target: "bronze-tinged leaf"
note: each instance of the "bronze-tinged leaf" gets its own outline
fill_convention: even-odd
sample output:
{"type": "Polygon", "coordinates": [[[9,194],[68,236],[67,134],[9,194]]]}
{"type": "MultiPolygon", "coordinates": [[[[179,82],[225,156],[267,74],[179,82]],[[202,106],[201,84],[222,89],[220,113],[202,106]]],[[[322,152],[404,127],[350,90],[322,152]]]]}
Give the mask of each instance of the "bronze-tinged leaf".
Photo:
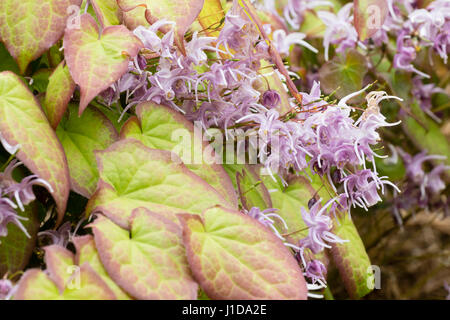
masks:
{"type": "Polygon", "coordinates": [[[4,139],[12,146],[20,145],[20,147],[16,157],[23,162],[28,169],[49,183],[52,189],[50,191],[57,205],[58,217],[57,223],[59,224],[64,216],[70,188],[69,172],[66,158],[63,149],[54,131],[49,124],[45,115],[36,99],[19,77],[11,72],[5,71],[0,74],[0,131],[4,139]]]}
{"type": "Polygon", "coordinates": [[[106,27],[99,35],[99,29],[95,20],[90,14],[83,14],[80,18],[80,28],[68,28],[64,36],[64,40],[65,58],[71,74],[76,84],[80,85],[81,97],[79,114],[81,115],[92,99],[102,91],[106,89],[113,83],[119,79],[127,70],[129,60],[137,55],[143,44],[136,36],[123,25],[106,27]]]}
{"type": "Polygon", "coordinates": [[[239,212],[229,210],[219,207],[215,207],[205,211],[200,215],[178,214],[183,226],[183,235],[188,261],[195,278],[209,298],[216,299],[230,299],[234,300],[249,299],[307,299],[307,287],[302,273],[292,253],[272,231],[254,219],[239,212]]]}
{"type": "Polygon", "coordinates": [[[8,50],[18,63],[21,73],[25,72],[29,63],[39,57],[63,36],[67,20],[72,14],[71,6],[80,7],[82,0],[23,0],[19,1],[11,0],[2,0],[0,3],[0,40],[5,43],[8,50]]]}

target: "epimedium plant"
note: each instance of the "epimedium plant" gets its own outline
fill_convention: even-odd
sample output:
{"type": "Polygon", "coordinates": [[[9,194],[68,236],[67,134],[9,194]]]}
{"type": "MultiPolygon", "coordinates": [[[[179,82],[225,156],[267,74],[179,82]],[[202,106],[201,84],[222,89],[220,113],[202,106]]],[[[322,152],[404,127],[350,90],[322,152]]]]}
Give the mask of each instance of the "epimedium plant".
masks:
{"type": "Polygon", "coordinates": [[[432,94],[449,103],[443,90],[421,81],[431,76],[413,66],[417,54],[409,49],[415,45],[426,50],[433,61],[446,60],[450,5],[438,0],[426,5],[387,1],[256,1],[182,0],[160,1],[132,0],[24,0],[19,3],[7,0],[0,2],[0,55],[5,58],[0,64],[0,137],[3,147],[0,162],[0,298],[29,299],[269,299],[298,299],[332,297],[327,281],[328,270],[337,270],[350,298],[361,298],[373,290],[373,277],[370,259],[350,214],[351,209],[371,211],[386,196],[397,221],[401,222],[402,197],[416,199],[408,209],[429,207],[448,210],[448,201],[440,195],[446,187],[449,148],[440,126],[442,111],[432,112],[432,94]],[[395,145],[395,140],[381,133],[399,129],[423,152],[415,156],[395,145]],[[427,174],[422,168],[423,161],[435,161],[427,174]],[[400,29],[400,36],[395,44],[389,38],[400,29]],[[405,90],[403,83],[415,85],[416,91],[405,90]]]}

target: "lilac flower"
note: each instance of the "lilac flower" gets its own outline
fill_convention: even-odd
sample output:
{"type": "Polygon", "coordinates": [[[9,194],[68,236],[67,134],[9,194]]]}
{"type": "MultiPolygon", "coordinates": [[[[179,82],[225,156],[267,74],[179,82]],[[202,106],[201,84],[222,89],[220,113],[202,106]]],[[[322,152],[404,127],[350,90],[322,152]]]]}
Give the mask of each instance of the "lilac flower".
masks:
{"type": "Polygon", "coordinates": [[[305,275],[306,277],[311,279],[312,283],[318,283],[324,286],[326,286],[326,278],[327,270],[324,264],[319,260],[310,260],[306,265],[305,271],[305,275]]]}
{"type": "Polygon", "coordinates": [[[403,159],[405,163],[406,167],[406,173],[409,178],[415,183],[419,184],[423,182],[425,175],[423,168],[423,162],[431,160],[443,160],[447,158],[445,156],[437,155],[428,155],[426,150],[419,153],[414,156],[412,156],[400,149],[399,152],[403,159]]]}
{"type": "Polygon", "coordinates": [[[214,47],[210,46],[211,43],[217,39],[213,37],[198,37],[198,32],[194,32],[193,37],[192,35],[192,40],[187,43],[186,47],[186,51],[187,55],[191,60],[194,65],[199,65],[207,61],[207,56],[204,50],[224,52],[214,47]]]}
{"type": "Polygon", "coordinates": [[[233,6],[231,10],[225,15],[225,22],[217,40],[217,47],[223,44],[230,54],[229,49],[235,50],[239,52],[248,52],[252,49],[252,44],[259,38],[259,34],[254,24],[242,13],[242,9],[238,6],[233,6]]]}
{"type": "Polygon", "coordinates": [[[35,200],[35,196],[32,187],[35,185],[39,185],[44,187],[48,189],[50,193],[53,193],[53,189],[49,183],[43,179],[40,178],[36,175],[32,175],[23,179],[20,183],[16,183],[8,187],[5,191],[7,193],[13,194],[20,209],[24,212],[24,206],[30,203],[35,200]]]}
{"type": "Polygon", "coordinates": [[[343,179],[343,183],[346,195],[352,205],[361,207],[367,210],[367,208],[374,205],[381,200],[380,196],[378,195],[378,191],[380,188],[384,195],[384,185],[389,185],[399,192],[401,191],[393,184],[385,179],[387,177],[380,177],[370,170],[366,169],[347,176],[343,179]]]}
{"type": "Polygon", "coordinates": [[[330,232],[333,226],[331,218],[325,214],[327,208],[332,204],[335,199],[329,200],[325,206],[321,207],[321,199],[315,203],[309,211],[302,207],[301,212],[303,220],[309,229],[308,236],[300,241],[300,247],[309,248],[313,253],[317,253],[323,250],[323,248],[332,248],[325,242],[338,243],[349,241],[340,239],[339,237],[330,232]]]}
{"type": "Polygon", "coordinates": [[[305,34],[298,32],[294,32],[287,35],[285,31],[281,29],[279,29],[273,32],[273,43],[278,52],[281,54],[289,55],[289,52],[291,45],[296,44],[303,46],[315,53],[318,53],[318,50],[305,41],[304,40],[306,36],[305,34]]]}
{"type": "Polygon", "coordinates": [[[53,190],[49,183],[35,175],[33,175],[26,177],[19,183],[13,179],[12,174],[15,168],[23,163],[13,160],[8,165],[3,172],[0,173],[0,237],[6,236],[8,232],[7,227],[7,223],[12,223],[19,227],[29,238],[30,236],[25,228],[19,220],[27,220],[27,218],[22,217],[17,214],[15,209],[19,207],[21,211],[25,210],[24,206],[35,200],[35,196],[32,189],[33,185],[40,185],[46,187],[51,193],[53,190]],[[15,199],[15,203],[11,200],[15,199]]]}
{"type": "Polygon", "coordinates": [[[293,29],[299,29],[304,17],[305,12],[319,6],[327,6],[334,7],[333,3],[329,1],[325,1],[317,0],[319,1],[299,0],[288,0],[287,4],[284,8],[284,17],[288,23],[292,26],[293,29]]]}
{"type": "Polygon", "coordinates": [[[417,9],[410,13],[409,20],[417,31],[422,40],[422,43],[426,46],[430,45],[424,42],[429,41],[433,47],[438,53],[444,61],[444,63],[447,63],[447,58],[448,50],[447,45],[450,44],[450,3],[447,1],[434,1],[425,9],[417,9]]]}
{"type": "Polygon", "coordinates": [[[431,110],[432,105],[431,100],[432,95],[436,93],[446,93],[442,88],[437,87],[432,83],[424,84],[421,78],[417,76],[413,78],[413,94],[419,102],[421,109],[437,122],[440,123],[441,121],[431,110]]]}
{"type": "Polygon", "coordinates": [[[139,26],[132,32],[144,43],[144,47],[160,55],[161,57],[170,58],[172,57],[171,47],[173,46],[173,29],[165,34],[161,40],[157,33],[159,29],[169,25],[174,25],[175,23],[164,19],[160,19],[149,27],[139,26]]]}
{"type": "Polygon", "coordinates": [[[413,156],[399,148],[398,151],[404,161],[406,169],[406,179],[403,187],[404,191],[401,196],[396,196],[394,199],[393,213],[395,214],[399,221],[401,221],[398,211],[401,209],[412,210],[416,208],[437,211],[442,209],[444,212],[448,211],[448,199],[440,197],[440,193],[447,187],[444,181],[444,173],[450,169],[450,166],[446,166],[441,164],[437,165],[426,173],[422,165],[427,161],[432,160],[437,161],[446,159],[446,157],[437,155],[427,155],[426,150],[413,156]]]}
{"type": "Polygon", "coordinates": [[[50,244],[59,245],[57,246],[67,247],[67,245],[70,241],[72,237],[71,230],[71,224],[70,222],[66,222],[60,226],[57,230],[48,230],[37,233],[39,237],[46,237],[50,238],[50,244]]]}
{"type": "Polygon", "coordinates": [[[442,179],[441,177],[445,172],[450,170],[450,166],[440,165],[439,165],[434,168],[425,176],[424,183],[426,188],[430,191],[432,195],[437,195],[446,188],[446,184],[445,183],[442,179]]]}
{"type": "Polygon", "coordinates": [[[348,3],[341,8],[337,15],[327,11],[320,11],[317,13],[319,17],[327,27],[324,36],[323,43],[325,50],[325,60],[329,60],[329,47],[331,43],[337,45],[336,52],[342,52],[349,48],[353,48],[358,42],[358,35],[353,25],[353,19],[351,12],[353,5],[352,3],[348,3]]]}
{"type": "Polygon", "coordinates": [[[15,224],[27,237],[31,238],[31,237],[23,225],[20,220],[29,220],[26,218],[18,215],[15,210],[17,207],[10,199],[4,196],[4,192],[0,189],[0,237],[6,237],[8,234],[7,224],[11,223],[15,224]]]}
{"type": "Polygon", "coordinates": [[[7,167],[3,173],[0,173],[0,187],[4,188],[3,192],[6,194],[10,194],[14,196],[17,204],[22,211],[24,211],[24,206],[35,200],[35,196],[32,189],[33,185],[40,185],[46,187],[52,194],[53,189],[49,183],[43,179],[41,179],[36,175],[31,175],[24,178],[19,184],[13,179],[12,174],[13,170],[17,167],[23,163],[13,160],[7,167]]]}
{"type": "Polygon", "coordinates": [[[408,29],[404,29],[398,34],[397,41],[397,52],[394,57],[394,61],[393,62],[394,68],[401,69],[407,71],[416,73],[421,76],[425,78],[430,78],[430,76],[420,71],[414,67],[412,63],[416,57],[416,48],[413,43],[410,34],[409,36],[410,31],[408,29]]]}
{"type": "Polygon", "coordinates": [[[274,225],[275,221],[271,218],[276,218],[283,223],[285,229],[289,229],[286,223],[282,217],[275,213],[278,209],[269,208],[262,211],[257,207],[252,207],[249,211],[245,211],[246,214],[251,217],[259,221],[259,222],[267,227],[270,227],[277,237],[281,239],[283,241],[285,240],[275,227],[274,225]]]}

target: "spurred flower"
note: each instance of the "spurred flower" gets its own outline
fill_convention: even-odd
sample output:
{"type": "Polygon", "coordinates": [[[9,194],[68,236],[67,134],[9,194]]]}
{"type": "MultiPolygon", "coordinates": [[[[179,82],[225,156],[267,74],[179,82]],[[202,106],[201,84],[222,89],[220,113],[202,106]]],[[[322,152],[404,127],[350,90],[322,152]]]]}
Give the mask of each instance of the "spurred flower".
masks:
{"type": "Polygon", "coordinates": [[[30,236],[26,229],[21,222],[21,220],[27,220],[27,218],[22,217],[17,214],[16,210],[17,206],[8,198],[4,196],[4,194],[0,188],[1,197],[0,195],[0,237],[5,237],[8,235],[8,231],[7,227],[9,223],[13,223],[21,230],[30,238],[30,236]]]}
{"type": "Polygon", "coordinates": [[[308,236],[300,241],[300,247],[309,248],[313,253],[317,253],[323,250],[323,248],[332,248],[328,243],[342,243],[348,241],[340,238],[331,232],[333,225],[331,218],[326,213],[327,208],[333,203],[335,199],[329,200],[322,208],[321,199],[315,203],[310,210],[306,210],[303,206],[301,209],[302,218],[308,228],[308,236]]]}
{"type": "Polygon", "coordinates": [[[317,260],[312,260],[308,262],[307,263],[304,275],[309,278],[310,278],[313,284],[318,283],[324,286],[326,286],[326,278],[327,270],[325,266],[321,261],[317,260]]]}

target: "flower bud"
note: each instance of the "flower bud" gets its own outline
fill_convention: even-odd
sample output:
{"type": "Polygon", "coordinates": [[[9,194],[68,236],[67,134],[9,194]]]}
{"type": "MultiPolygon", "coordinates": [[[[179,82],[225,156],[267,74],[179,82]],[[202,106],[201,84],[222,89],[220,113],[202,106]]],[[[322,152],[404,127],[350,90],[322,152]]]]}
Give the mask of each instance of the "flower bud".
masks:
{"type": "Polygon", "coordinates": [[[280,103],[281,99],[281,98],[277,91],[273,90],[268,90],[264,92],[262,96],[262,104],[266,107],[270,109],[275,107],[280,103]]]}

